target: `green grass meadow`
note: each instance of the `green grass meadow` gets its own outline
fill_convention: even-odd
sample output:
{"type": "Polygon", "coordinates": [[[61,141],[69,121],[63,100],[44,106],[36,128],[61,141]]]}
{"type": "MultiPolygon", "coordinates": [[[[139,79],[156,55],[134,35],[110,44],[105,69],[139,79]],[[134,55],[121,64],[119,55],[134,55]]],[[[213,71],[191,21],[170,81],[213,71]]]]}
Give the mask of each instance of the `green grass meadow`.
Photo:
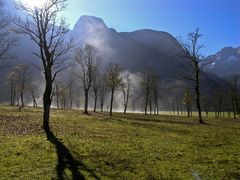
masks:
{"type": "MultiPolygon", "coordinates": [[[[204,119],[207,125],[199,125],[196,117],[189,118],[165,115],[153,116],[148,116],[140,114],[129,114],[115,113],[113,117],[109,117],[107,113],[93,113],[89,116],[83,115],[79,110],[52,110],[51,118],[50,122],[53,133],[67,148],[76,161],[83,163],[77,170],[87,179],[97,179],[93,176],[93,172],[100,179],[132,179],[136,180],[149,179],[240,179],[240,121],[236,119],[221,118],[217,119],[210,117],[204,119]]],[[[0,179],[58,179],[57,171],[58,157],[55,146],[47,140],[46,136],[42,128],[42,108],[23,108],[22,112],[18,112],[18,108],[5,106],[0,106],[0,179]]],[[[64,179],[71,179],[71,172],[69,167],[64,168],[64,179]]]]}

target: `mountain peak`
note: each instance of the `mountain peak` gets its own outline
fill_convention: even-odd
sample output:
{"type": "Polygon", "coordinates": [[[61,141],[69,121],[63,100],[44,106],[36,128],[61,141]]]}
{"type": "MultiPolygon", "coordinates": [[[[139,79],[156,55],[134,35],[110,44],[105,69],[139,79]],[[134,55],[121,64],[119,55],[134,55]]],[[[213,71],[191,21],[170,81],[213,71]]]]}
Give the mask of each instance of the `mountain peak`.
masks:
{"type": "Polygon", "coordinates": [[[103,19],[102,19],[98,17],[92,16],[85,15],[81,16],[76,24],[75,23],[74,29],[76,29],[84,27],[88,27],[88,28],[92,27],[102,29],[106,29],[108,28],[104,22],[103,19]]]}

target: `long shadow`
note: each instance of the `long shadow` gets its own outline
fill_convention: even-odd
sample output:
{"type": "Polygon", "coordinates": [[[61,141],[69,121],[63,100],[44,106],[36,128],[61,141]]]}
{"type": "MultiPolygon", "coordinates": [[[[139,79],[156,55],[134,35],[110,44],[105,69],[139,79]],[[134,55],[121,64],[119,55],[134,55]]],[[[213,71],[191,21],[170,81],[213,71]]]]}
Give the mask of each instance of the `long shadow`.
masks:
{"type": "Polygon", "coordinates": [[[45,130],[45,132],[47,136],[48,141],[52,143],[55,147],[57,152],[58,159],[58,163],[56,166],[57,175],[59,180],[64,180],[64,170],[67,168],[71,171],[72,177],[73,180],[83,180],[85,179],[84,175],[80,172],[80,170],[84,171],[88,173],[93,177],[96,179],[100,179],[93,171],[93,170],[88,167],[78,160],[74,159],[74,158],[67,147],[55,136],[51,130],[45,130]]]}
{"type": "MultiPolygon", "coordinates": [[[[153,116],[148,115],[148,116],[141,114],[143,115],[133,114],[123,114],[115,113],[112,119],[117,118],[127,119],[127,120],[131,121],[148,122],[165,123],[175,124],[184,125],[188,125],[192,126],[196,125],[200,125],[197,120],[195,121],[187,121],[183,119],[183,117],[180,118],[176,117],[172,117],[173,119],[172,121],[171,116],[159,116],[151,115],[153,116]],[[161,119],[158,118],[161,117],[161,119]]],[[[100,115],[104,117],[105,115],[107,118],[108,114],[100,113],[96,112],[95,115],[100,115]]]]}

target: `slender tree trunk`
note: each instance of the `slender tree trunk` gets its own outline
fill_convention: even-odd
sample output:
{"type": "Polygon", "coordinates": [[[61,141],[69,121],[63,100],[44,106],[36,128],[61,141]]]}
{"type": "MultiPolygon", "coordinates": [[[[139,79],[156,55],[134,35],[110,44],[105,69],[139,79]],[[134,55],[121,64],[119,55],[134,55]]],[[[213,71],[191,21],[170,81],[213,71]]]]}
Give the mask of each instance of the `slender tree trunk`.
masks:
{"type": "Polygon", "coordinates": [[[17,104],[15,105],[19,106],[19,103],[20,97],[18,93],[17,98],[17,104]]]}
{"type": "Polygon", "coordinates": [[[66,109],[66,98],[64,94],[63,101],[63,108],[66,109]]]}
{"type": "Polygon", "coordinates": [[[237,95],[235,93],[234,99],[235,97],[236,109],[238,114],[240,114],[240,110],[239,101],[237,95]]]}
{"type": "Polygon", "coordinates": [[[222,97],[220,96],[218,104],[218,107],[217,118],[219,118],[221,112],[222,102],[222,97]]]}
{"type": "Polygon", "coordinates": [[[97,102],[97,91],[94,91],[94,110],[92,111],[96,112],[97,102]]]}
{"type": "Polygon", "coordinates": [[[149,107],[150,115],[152,115],[152,98],[150,94],[149,99],[149,107]]]}
{"type": "Polygon", "coordinates": [[[145,100],[145,115],[147,115],[148,102],[149,96],[149,92],[147,88],[147,90],[145,100]]]}
{"type": "Polygon", "coordinates": [[[70,109],[72,109],[73,104],[73,100],[71,98],[70,100],[70,109]]]}
{"type": "Polygon", "coordinates": [[[207,118],[208,116],[208,105],[206,104],[204,104],[205,112],[207,118]]]}
{"type": "Polygon", "coordinates": [[[56,87],[56,91],[57,105],[57,109],[61,108],[59,106],[59,89],[57,85],[56,87]]]}
{"type": "Polygon", "coordinates": [[[182,102],[180,106],[181,110],[181,117],[183,115],[183,111],[182,102]]]}
{"type": "Polygon", "coordinates": [[[233,111],[234,119],[236,119],[236,111],[234,99],[232,96],[232,107],[233,111]]]}
{"type": "Polygon", "coordinates": [[[111,94],[110,108],[110,116],[112,116],[112,110],[113,104],[113,100],[114,96],[113,98],[114,94],[114,89],[112,89],[111,94]]]}
{"type": "Polygon", "coordinates": [[[199,83],[199,73],[200,73],[198,68],[197,67],[196,80],[196,86],[195,90],[197,98],[196,96],[196,106],[198,111],[199,123],[204,124],[205,124],[202,118],[201,109],[200,98],[199,83]]]}
{"type": "Polygon", "coordinates": [[[88,114],[88,89],[85,89],[85,101],[84,114],[88,114]]]}
{"type": "Polygon", "coordinates": [[[20,95],[21,103],[21,107],[24,107],[24,101],[23,96],[23,92],[21,92],[20,95]]]}
{"type": "Polygon", "coordinates": [[[172,106],[173,114],[175,117],[175,106],[173,101],[172,106]]]}
{"type": "Polygon", "coordinates": [[[190,110],[191,118],[193,116],[193,112],[191,104],[190,106],[190,110]]]}
{"type": "Polygon", "coordinates": [[[70,85],[69,97],[70,101],[70,109],[72,109],[73,105],[73,100],[74,96],[73,98],[74,94],[74,89],[73,91],[74,87],[71,83],[70,85]]]}
{"type": "Polygon", "coordinates": [[[124,113],[125,115],[127,110],[129,98],[129,94],[128,92],[126,99],[126,101],[124,105],[124,113]]]}
{"type": "Polygon", "coordinates": [[[103,112],[104,102],[104,93],[101,89],[100,94],[100,104],[101,112],[103,112]]]}
{"type": "Polygon", "coordinates": [[[33,107],[37,107],[37,103],[34,95],[32,95],[33,103],[33,107]]]}
{"type": "Polygon", "coordinates": [[[126,114],[127,107],[127,103],[124,107],[124,114],[126,114]]]}
{"type": "Polygon", "coordinates": [[[101,112],[103,112],[103,108],[104,104],[102,101],[100,107],[101,105],[101,112]]]}
{"type": "Polygon", "coordinates": [[[13,96],[12,105],[13,107],[15,104],[16,94],[16,90],[14,86],[13,96]]]}
{"type": "Polygon", "coordinates": [[[13,106],[14,106],[13,99],[13,81],[11,81],[11,86],[10,90],[11,88],[10,97],[10,105],[13,106]]]}
{"type": "Polygon", "coordinates": [[[190,116],[190,105],[187,105],[186,103],[187,115],[189,118],[190,116]]]}

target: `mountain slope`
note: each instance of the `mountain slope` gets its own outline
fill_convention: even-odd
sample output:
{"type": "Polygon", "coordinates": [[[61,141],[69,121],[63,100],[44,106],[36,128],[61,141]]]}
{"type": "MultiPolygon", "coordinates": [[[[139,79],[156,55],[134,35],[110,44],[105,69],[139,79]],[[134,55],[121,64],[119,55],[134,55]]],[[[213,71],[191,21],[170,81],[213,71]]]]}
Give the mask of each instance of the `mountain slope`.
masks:
{"type": "Polygon", "coordinates": [[[88,43],[95,46],[99,51],[104,63],[112,62],[116,62],[123,66],[124,69],[136,72],[140,72],[146,69],[152,69],[162,77],[173,76],[176,71],[180,67],[186,63],[180,60],[180,58],[178,55],[181,50],[175,38],[168,33],[164,32],[160,32],[151,30],[141,30],[133,32],[125,33],[118,33],[114,30],[107,27],[103,21],[104,20],[91,16],[84,16],[81,17],[72,31],[71,34],[73,38],[77,44],[81,44],[88,43]]]}
{"type": "Polygon", "coordinates": [[[231,75],[232,74],[240,73],[240,47],[235,48],[231,47],[227,47],[225,48],[213,55],[207,57],[206,60],[212,63],[208,66],[206,71],[213,73],[219,76],[220,77],[226,77],[231,75]]]}

